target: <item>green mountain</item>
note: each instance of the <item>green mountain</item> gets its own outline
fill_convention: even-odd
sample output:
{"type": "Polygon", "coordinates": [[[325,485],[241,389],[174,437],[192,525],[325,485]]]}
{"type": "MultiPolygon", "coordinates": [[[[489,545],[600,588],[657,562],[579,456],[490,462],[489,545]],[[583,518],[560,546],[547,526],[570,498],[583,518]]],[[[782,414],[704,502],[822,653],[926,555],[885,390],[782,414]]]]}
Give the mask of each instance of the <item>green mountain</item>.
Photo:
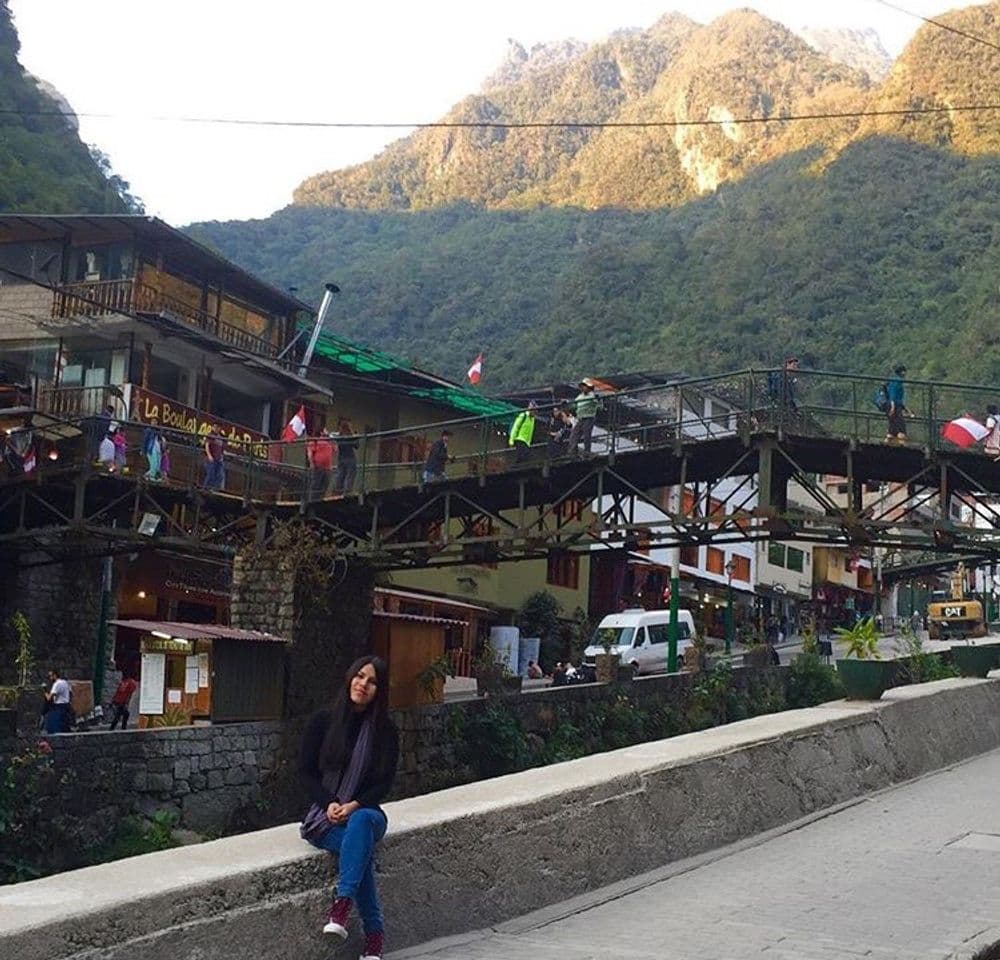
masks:
{"type": "MultiPolygon", "coordinates": [[[[259,222],[193,225],[192,233],[278,284],[293,284],[307,296],[331,278],[343,288],[329,327],[456,378],[479,349],[487,354],[486,390],[605,372],[655,368],[708,373],[774,361],[791,349],[818,367],[881,373],[902,358],[913,375],[989,382],[1000,377],[1000,311],[996,283],[1000,261],[1000,112],[957,112],[956,105],[994,102],[1000,85],[1000,53],[929,24],[920,30],[882,84],[873,87],[865,74],[834,63],[781,27],[743,10],[703,27],[678,17],[665,18],[650,31],[621,34],[591,48],[546,49],[538,67],[516,51],[487,96],[472,97],[457,108],[524,116],[516,101],[546,82],[547,98],[529,98],[535,116],[563,116],[578,103],[581,116],[635,117],[729,115],[945,105],[951,113],[743,127],[547,132],[541,136],[431,130],[400,141],[370,163],[313,184],[330,206],[297,204],[259,222]],[[451,144],[433,169],[429,144],[451,144]]],[[[1000,43],[1000,2],[947,14],[956,28],[1000,43]]]]}
{"type": "Polygon", "coordinates": [[[136,209],[140,205],[129,193],[129,184],[112,173],[108,159],[97,151],[91,153],[78,136],[74,118],[52,114],[66,112],[66,102],[46,84],[26,72],[17,59],[20,45],[7,0],[0,0],[0,212],[81,213],[117,213],[136,209]]]}

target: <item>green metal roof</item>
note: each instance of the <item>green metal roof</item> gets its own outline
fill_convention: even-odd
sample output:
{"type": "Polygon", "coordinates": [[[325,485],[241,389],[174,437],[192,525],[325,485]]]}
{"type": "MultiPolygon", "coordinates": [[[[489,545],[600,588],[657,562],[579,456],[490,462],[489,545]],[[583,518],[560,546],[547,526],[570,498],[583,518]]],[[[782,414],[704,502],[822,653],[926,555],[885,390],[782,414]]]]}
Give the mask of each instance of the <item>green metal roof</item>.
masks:
{"type": "MultiPolygon", "coordinates": [[[[390,373],[394,371],[405,373],[411,384],[413,379],[433,382],[436,378],[414,368],[407,362],[388,354],[370,348],[324,331],[320,334],[314,352],[329,361],[360,375],[373,375],[390,373]]],[[[455,384],[425,387],[416,387],[396,381],[395,388],[404,390],[410,397],[446,406],[473,416],[504,416],[516,413],[519,408],[507,402],[494,399],[455,384]]]]}
{"type": "Polygon", "coordinates": [[[424,389],[412,389],[408,391],[411,397],[448,405],[474,416],[509,416],[518,412],[519,408],[504,401],[498,400],[456,386],[424,389]]]}
{"type": "Polygon", "coordinates": [[[400,370],[408,371],[412,369],[406,362],[392,356],[324,332],[320,334],[314,353],[357,372],[366,374],[400,370]]]}

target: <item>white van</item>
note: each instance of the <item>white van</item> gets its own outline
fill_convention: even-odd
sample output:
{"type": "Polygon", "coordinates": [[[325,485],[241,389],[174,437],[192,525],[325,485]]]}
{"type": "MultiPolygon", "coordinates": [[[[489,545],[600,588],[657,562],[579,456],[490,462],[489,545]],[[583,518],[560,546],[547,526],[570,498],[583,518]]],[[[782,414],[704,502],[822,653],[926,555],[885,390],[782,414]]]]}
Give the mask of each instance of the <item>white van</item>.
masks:
{"type": "MultiPolygon", "coordinates": [[[[604,653],[606,642],[610,640],[612,653],[620,654],[622,665],[631,665],[635,674],[667,671],[670,610],[649,611],[642,609],[630,609],[618,614],[609,615],[602,619],[589,645],[584,652],[584,672],[589,679],[596,667],[596,655],[604,653]]],[[[678,658],[680,659],[695,637],[694,621],[690,610],[680,609],[678,615],[678,658]]]]}

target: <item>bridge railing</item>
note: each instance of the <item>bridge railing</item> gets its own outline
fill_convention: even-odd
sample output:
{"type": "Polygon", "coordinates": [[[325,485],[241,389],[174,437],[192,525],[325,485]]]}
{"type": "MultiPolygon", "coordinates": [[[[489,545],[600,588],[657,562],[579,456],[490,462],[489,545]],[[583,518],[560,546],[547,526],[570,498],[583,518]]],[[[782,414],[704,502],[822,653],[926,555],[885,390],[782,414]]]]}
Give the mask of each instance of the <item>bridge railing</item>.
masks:
{"type": "MultiPolygon", "coordinates": [[[[124,461],[99,464],[99,447],[109,421],[78,411],[65,411],[65,423],[80,429],[76,440],[59,440],[54,461],[38,450],[39,474],[88,464],[101,471],[194,488],[206,488],[249,501],[279,503],[312,501],[423,485],[427,449],[445,428],[454,434],[444,478],[454,480],[557,465],[576,455],[586,456],[582,443],[575,455],[565,435],[553,436],[551,428],[556,411],[573,405],[555,403],[538,406],[533,443],[526,452],[510,446],[508,436],[514,415],[470,417],[357,435],[339,446],[354,449],[354,474],[348,492],[338,488],[337,459],[328,474],[310,468],[306,437],[292,442],[251,440],[233,435],[226,437],[225,467],[221,479],[210,472],[202,436],[160,427],[157,432],[166,444],[168,467],[152,473],[143,449],[149,425],[117,420],[127,441],[124,461]]],[[[600,409],[591,441],[591,457],[617,456],[639,449],[661,448],[679,443],[775,431],[804,436],[840,437],[866,443],[882,443],[886,433],[886,414],[875,407],[874,395],[886,378],[810,370],[795,371],[794,382],[779,370],[744,370],[736,373],[684,380],[599,395],[600,409]]],[[[984,422],[987,406],[997,400],[993,387],[911,380],[906,382],[907,442],[934,449],[950,446],[939,436],[943,424],[966,413],[984,422]]],[[[342,448],[340,467],[347,461],[342,448]]]]}

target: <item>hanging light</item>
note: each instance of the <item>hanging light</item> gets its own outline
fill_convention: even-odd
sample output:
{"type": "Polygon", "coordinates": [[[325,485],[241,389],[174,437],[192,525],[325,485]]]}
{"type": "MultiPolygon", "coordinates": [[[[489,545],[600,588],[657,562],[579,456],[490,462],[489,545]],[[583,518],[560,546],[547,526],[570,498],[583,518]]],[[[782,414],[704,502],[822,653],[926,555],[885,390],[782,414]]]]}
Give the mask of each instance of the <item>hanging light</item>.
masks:
{"type": "Polygon", "coordinates": [[[58,449],[53,445],[49,450],[48,455],[48,459],[52,461],[57,461],[59,457],[58,449]]]}

